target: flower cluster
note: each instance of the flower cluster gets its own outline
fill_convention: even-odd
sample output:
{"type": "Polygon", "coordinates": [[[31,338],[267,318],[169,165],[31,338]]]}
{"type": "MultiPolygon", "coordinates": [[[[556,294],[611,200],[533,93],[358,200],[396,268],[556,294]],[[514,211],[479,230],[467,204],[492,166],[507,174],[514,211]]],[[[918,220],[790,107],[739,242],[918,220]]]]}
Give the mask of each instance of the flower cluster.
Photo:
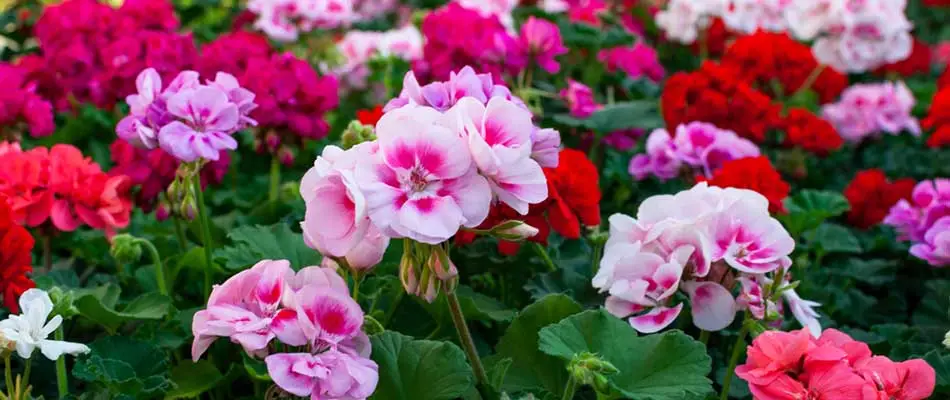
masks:
{"type": "Polygon", "coordinates": [[[100,107],[111,107],[124,96],[134,92],[134,77],[145,68],[153,68],[166,79],[170,79],[180,70],[190,68],[197,58],[197,51],[191,35],[176,33],[179,24],[171,2],[164,0],[126,0],[118,10],[95,0],[68,0],[56,5],[45,7],[34,28],[41,54],[24,57],[18,63],[28,71],[28,80],[35,82],[38,94],[50,100],[58,110],[73,108],[71,101],[90,102],[100,107]]]}
{"type": "Polygon", "coordinates": [[[890,210],[883,223],[893,226],[899,232],[899,239],[912,242],[910,253],[936,267],[950,266],[950,179],[936,179],[921,182],[915,187],[909,200],[901,199],[890,210]]]}
{"type": "Polygon", "coordinates": [[[774,319],[776,311],[773,298],[780,294],[786,301],[797,319],[817,336],[820,330],[813,307],[818,304],[801,299],[790,285],[786,271],[791,264],[789,257],[796,243],[778,221],[769,215],[767,198],[750,190],[711,187],[702,182],[690,189],[674,195],[658,195],[648,198],[640,205],[636,219],[620,214],[610,216],[610,234],[599,269],[592,282],[594,287],[609,294],[606,303],[607,310],[620,318],[628,318],[633,327],[643,333],[657,332],[672,323],[682,311],[684,303],[675,304],[677,290],[682,289],[688,296],[694,324],[702,330],[717,331],[731,325],[738,309],[748,309],[756,319],[774,319]],[[738,303],[731,291],[737,281],[743,283],[738,303]]]}
{"type": "Polygon", "coordinates": [[[874,70],[875,73],[879,75],[896,74],[900,76],[909,77],[918,74],[930,74],[933,56],[932,51],[928,44],[915,37],[913,40],[913,46],[910,55],[904,60],[884,65],[874,70]]]}
{"type": "Polygon", "coordinates": [[[659,60],[656,50],[641,41],[634,45],[618,47],[602,50],[598,54],[598,60],[603,63],[607,71],[622,70],[632,79],[645,78],[657,83],[664,77],[666,72],[659,60]]]}
{"type": "Polygon", "coordinates": [[[513,29],[514,23],[512,12],[519,2],[519,0],[453,0],[452,2],[460,6],[477,12],[484,17],[496,17],[502,22],[507,29],[513,29]]]}
{"type": "Polygon", "coordinates": [[[760,154],[759,149],[755,144],[738,136],[735,132],[718,128],[714,125],[702,122],[694,122],[677,126],[673,136],[665,129],[654,130],[647,138],[646,147],[646,154],[637,154],[630,162],[629,171],[635,179],[642,180],[652,175],[662,180],[672,179],[680,175],[685,167],[691,170],[696,170],[708,177],[726,161],[748,157],[754,157],[760,154]]]}
{"type": "Polygon", "coordinates": [[[770,33],[761,31],[750,35],[738,37],[725,51],[721,60],[722,64],[735,69],[744,80],[752,82],[757,89],[778,96],[789,97],[800,90],[809,89],[815,92],[822,103],[834,101],[848,85],[848,78],[833,68],[820,65],[808,47],[792,39],[785,33],[770,33]],[[807,88],[803,88],[811,77],[813,81],[807,88]]]}
{"type": "Polygon", "coordinates": [[[820,156],[825,156],[841,148],[844,142],[842,138],[830,123],[804,108],[791,108],[782,121],[782,128],[785,132],[784,145],[790,147],[797,147],[820,156]]]}
{"type": "Polygon", "coordinates": [[[37,94],[35,85],[27,81],[26,69],[0,62],[0,128],[0,138],[5,137],[15,139],[22,137],[23,131],[29,130],[30,136],[35,137],[47,136],[53,133],[54,129],[53,112],[51,104],[37,94]]]}
{"type": "MultiPolygon", "coordinates": [[[[516,50],[520,59],[518,64],[535,64],[548,73],[555,74],[560,71],[560,65],[556,57],[567,53],[568,49],[564,45],[558,26],[549,21],[531,16],[522,24],[516,50]]],[[[622,55],[617,58],[627,58],[622,55]]]]}
{"type": "Polygon", "coordinates": [[[152,149],[160,147],[169,154],[184,162],[191,162],[201,159],[213,161],[219,160],[221,151],[237,149],[237,142],[231,135],[239,130],[257,123],[248,115],[256,106],[253,93],[241,87],[235,77],[226,73],[218,73],[214,80],[202,84],[196,71],[183,71],[164,88],[159,74],[152,68],[141,71],[136,80],[137,94],[129,95],[126,100],[130,108],[130,114],[121,120],[115,129],[120,138],[139,148],[152,149]]]}
{"type": "Polygon", "coordinates": [[[201,56],[195,68],[203,77],[208,78],[215,76],[219,72],[227,73],[239,78],[248,71],[251,61],[257,59],[269,59],[273,53],[273,49],[265,36],[255,33],[244,31],[237,31],[223,34],[201,48],[201,56]]]}
{"type": "Polygon", "coordinates": [[[30,359],[35,350],[39,348],[42,354],[50,360],[55,361],[65,354],[74,355],[87,353],[91,350],[83,344],[48,339],[49,335],[58,329],[63,321],[63,317],[58,314],[49,319],[50,314],[54,311],[54,306],[50,297],[45,291],[38,289],[28,289],[19,297],[20,315],[9,315],[5,320],[0,321],[0,336],[14,343],[18,355],[24,359],[30,359]]]}
{"type": "Polygon", "coordinates": [[[364,31],[350,31],[346,33],[341,41],[337,43],[337,49],[346,59],[345,63],[333,72],[346,87],[353,89],[364,89],[371,71],[368,64],[371,59],[377,56],[382,57],[396,57],[411,62],[421,59],[423,54],[423,42],[422,35],[414,25],[408,25],[402,28],[384,32],[364,31]]]}
{"type": "Polygon", "coordinates": [[[907,2],[902,0],[874,0],[854,2],[847,0],[793,0],[786,10],[787,27],[799,40],[814,41],[812,49],[818,61],[841,71],[852,72],[863,72],[906,59],[911,53],[913,42],[910,32],[912,25],[904,13],[907,2]]]}
{"type": "Polygon", "coordinates": [[[368,339],[361,329],[364,317],[359,305],[351,298],[345,282],[332,268],[306,267],[295,273],[287,260],[263,260],[247,270],[240,272],[213,289],[206,308],[195,313],[192,325],[193,334],[192,359],[196,362],[218,337],[226,337],[243,348],[248,355],[264,359],[270,376],[279,387],[293,395],[317,398],[331,398],[365,399],[374,392],[378,379],[378,367],[369,357],[371,350],[368,339]],[[283,349],[292,348],[294,352],[278,352],[274,339],[283,344],[283,349]]]}
{"type": "MultiPolygon", "coordinates": [[[[582,151],[571,149],[563,149],[560,153],[557,168],[543,168],[548,184],[548,199],[540,203],[531,205],[527,215],[522,215],[507,205],[499,203],[493,205],[488,216],[478,229],[487,230],[513,220],[520,220],[539,231],[525,240],[546,245],[551,230],[568,239],[577,239],[581,237],[582,227],[595,227],[601,224],[600,207],[601,195],[598,170],[582,151]]],[[[520,241],[500,239],[498,246],[500,253],[507,255],[515,255],[520,248],[520,241]]],[[[463,231],[456,234],[456,243],[464,245],[473,241],[476,237],[475,232],[463,231]]]]}
{"type": "Polygon", "coordinates": [[[595,100],[593,92],[591,88],[583,84],[572,79],[568,78],[566,88],[561,90],[560,96],[566,104],[570,115],[576,118],[588,118],[603,107],[595,100]]]}
{"type": "Polygon", "coordinates": [[[748,357],[745,364],[738,366],[735,372],[741,378],[747,381],[754,398],[763,400],[819,399],[886,399],[921,400],[929,398],[933,392],[936,378],[934,369],[922,359],[914,359],[902,362],[895,362],[884,356],[874,356],[868,346],[835,329],[825,329],[818,338],[813,338],[804,330],[790,332],[768,331],[758,336],[748,348],[748,357]]]}
{"type": "Polygon", "coordinates": [[[667,3],[666,8],[655,16],[656,24],[665,34],[669,38],[687,44],[697,41],[704,30],[709,28],[713,19],[720,19],[728,30],[750,34],[760,30],[778,32],[786,29],[786,22],[784,18],[785,10],[789,5],[789,1],[772,0],[754,1],[738,1],[672,0],[667,3]]]}
{"type": "Polygon", "coordinates": [[[517,41],[506,29],[499,18],[494,15],[484,15],[478,11],[466,8],[457,3],[450,3],[426,15],[422,25],[422,32],[425,39],[424,52],[425,64],[432,79],[448,79],[451,72],[468,65],[478,65],[482,71],[494,75],[496,79],[500,79],[502,73],[517,70],[522,67],[515,58],[507,58],[508,54],[513,54],[517,46],[517,41]]]}
{"type": "Polygon", "coordinates": [[[246,8],[258,16],[253,26],[275,40],[285,42],[291,42],[296,41],[301,33],[309,32],[315,29],[331,29],[346,26],[360,19],[354,8],[354,0],[326,0],[322,1],[300,0],[250,0],[246,8]]]}
{"type": "Polygon", "coordinates": [[[0,165],[4,166],[0,171],[0,194],[6,195],[13,212],[14,218],[18,223],[32,227],[40,226],[47,222],[60,231],[73,231],[83,224],[104,231],[110,236],[117,228],[125,228],[129,223],[131,203],[129,196],[129,179],[123,175],[112,176],[102,171],[98,164],[87,158],[76,148],[70,145],[60,144],[50,148],[38,147],[28,151],[21,151],[18,146],[0,145],[7,150],[0,151],[0,165]]]}
{"type": "Polygon", "coordinates": [[[766,156],[758,156],[725,161],[720,169],[715,170],[711,178],[706,180],[709,185],[726,188],[727,187],[752,190],[765,197],[768,201],[770,212],[775,213],[785,212],[783,201],[790,194],[791,186],[784,180],[766,156]]]}
{"type": "Polygon", "coordinates": [[[0,194],[0,299],[3,305],[13,313],[19,312],[18,299],[25,291],[35,286],[34,282],[28,276],[32,271],[32,251],[34,244],[34,239],[25,228],[16,224],[11,207],[7,203],[7,197],[0,194]]]}
{"type": "Polygon", "coordinates": [[[927,116],[923,119],[922,124],[925,129],[934,131],[927,140],[927,146],[935,148],[950,146],[950,87],[940,86],[940,88],[934,95],[927,116]]]}
{"type": "MultiPolygon", "coordinates": [[[[116,164],[110,171],[112,176],[122,175],[127,176],[131,184],[139,188],[135,195],[135,204],[146,212],[150,212],[158,206],[156,217],[162,221],[171,214],[170,205],[160,198],[176,178],[176,174],[182,162],[178,159],[159,148],[149,150],[135,147],[123,140],[117,139],[110,147],[111,160],[116,164]]],[[[221,183],[230,165],[230,155],[224,152],[218,160],[206,163],[201,170],[201,180],[203,189],[209,185],[216,185],[221,183]]]]}
{"type": "Polygon", "coordinates": [[[862,229],[868,229],[884,220],[893,206],[902,199],[910,200],[916,181],[909,178],[900,179],[890,182],[884,172],[878,169],[861,170],[842,192],[851,206],[847,216],[848,223],[862,229]]]}
{"type": "Polygon", "coordinates": [[[854,143],[873,137],[878,137],[885,132],[895,136],[906,130],[918,137],[921,133],[920,124],[911,114],[915,101],[913,95],[903,82],[894,83],[886,82],[877,84],[856,84],[846,89],[837,103],[824,105],[822,109],[822,117],[832,123],[845,140],[854,143]]]}
{"type": "Polygon", "coordinates": [[[695,121],[707,122],[723,129],[731,130],[743,137],[758,143],[764,142],[767,132],[780,124],[779,107],[771,102],[770,98],[749,86],[735,70],[729,66],[706,62],[697,71],[676,73],[667,80],[661,97],[661,106],[666,125],[672,127],[695,121]]]}

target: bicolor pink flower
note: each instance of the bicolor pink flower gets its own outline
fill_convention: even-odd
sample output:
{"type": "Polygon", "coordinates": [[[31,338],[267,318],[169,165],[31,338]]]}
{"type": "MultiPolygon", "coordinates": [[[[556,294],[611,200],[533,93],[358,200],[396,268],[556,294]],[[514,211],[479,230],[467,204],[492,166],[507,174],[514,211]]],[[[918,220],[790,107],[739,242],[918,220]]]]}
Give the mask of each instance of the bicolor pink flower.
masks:
{"type": "Polygon", "coordinates": [[[479,173],[487,178],[493,192],[503,203],[507,204],[523,215],[527,214],[529,205],[539,203],[547,198],[547,181],[540,165],[530,157],[533,145],[530,137],[535,129],[531,120],[531,113],[512,102],[500,97],[494,97],[484,106],[477,100],[470,98],[463,98],[452,109],[468,142],[468,147],[479,173]]]}
{"type": "Polygon", "coordinates": [[[594,98],[591,88],[579,82],[569,79],[567,80],[568,86],[560,92],[560,97],[566,101],[571,116],[578,118],[587,118],[602,107],[594,98]]]}
{"type": "Polygon", "coordinates": [[[754,274],[769,273],[780,267],[787,267],[791,265],[790,255],[795,245],[794,240],[779,222],[769,216],[766,201],[764,210],[760,201],[765,199],[746,197],[735,202],[716,215],[708,226],[710,238],[715,244],[716,256],[738,271],[754,274]]]}
{"type": "Polygon", "coordinates": [[[666,305],[677,290],[687,260],[693,248],[689,246],[680,247],[666,259],[655,253],[642,252],[640,243],[622,244],[612,247],[601,261],[601,266],[593,280],[593,286],[610,294],[607,300],[607,310],[622,319],[641,311],[648,311],[644,314],[632,317],[629,322],[638,330],[645,333],[655,332],[667,326],[678,314],[678,310],[674,313],[666,305]]]}
{"type": "Polygon", "coordinates": [[[406,237],[426,243],[437,244],[453,236],[462,227],[477,227],[487,216],[491,199],[491,189],[487,180],[476,173],[477,169],[464,139],[441,123],[443,115],[430,107],[404,107],[386,113],[376,125],[379,147],[378,155],[362,159],[356,168],[356,179],[366,198],[370,220],[385,233],[395,237],[406,237]]]}
{"type": "Polygon", "coordinates": [[[549,21],[531,16],[521,25],[519,41],[520,50],[529,61],[534,63],[547,72],[555,75],[560,69],[560,65],[555,57],[568,53],[568,49],[564,45],[559,29],[557,25],[549,21]]]}
{"type": "Polygon", "coordinates": [[[168,111],[186,122],[175,121],[163,127],[159,133],[159,143],[163,150],[186,162],[190,162],[200,158],[214,161],[218,160],[220,151],[237,149],[237,142],[231,135],[240,121],[240,113],[237,105],[229,101],[227,94],[219,89],[211,87],[203,87],[198,89],[179,92],[168,100],[168,111]]]}
{"type": "Polygon", "coordinates": [[[736,302],[730,291],[718,283],[706,281],[687,281],[682,283],[684,291],[689,295],[692,317],[694,325],[703,330],[712,331],[719,331],[729,326],[735,318],[737,307],[736,302]]]}
{"type": "Polygon", "coordinates": [[[910,201],[902,199],[892,207],[883,223],[894,227],[897,231],[899,240],[912,241],[911,254],[927,262],[936,267],[950,265],[950,179],[941,178],[918,183],[912,193],[910,201]]]}
{"type": "Polygon", "coordinates": [[[856,143],[868,138],[880,137],[884,132],[895,136],[906,130],[916,137],[922,133],[919,123],[912,113],[915,102],[913,95],[903,82],[885,82],[877,84],[855,84],[845,90],[837,103],[824,105],[822,109],[822,117],[832,123],[841,136],[847,141],[856,143]]]}
{"type": "Polygon", "coordinates": [[[302,353],[285,353],[270,355],[265,360],[269,375],[277,386],[291,394],[316,400],[341,400],[345,399],[360,400],[368,398],[375,390],[379,379],[377,364],[368,358],[335,349],[332,349],[318,354],[302,353]]]}
{"type": "Polygon", "coordinates": [[[752,142],[739,136],[731,130],[720,129],[714,125],[701,122],[690,122],[692,123],[677,126],[674,137],[664,129],[654,130],[648,137],[646,147],[647,152],[636,156],[630,161],[629,172],[639,181],[650,175],[654,175],[662,180],[670,179],[678,175],[684,164],[709,177],[727,161],[743,158],[760,156],[760,152],[757,146],[752,142]]]}
{"type": "Polygon", "coordinates": [[[642,180],[651,175],[655,176],[659,179],[664,181],[675,178],[680,172],[683,163],[675,154],[670,151],[672,144],[672,138],[665,129],[656,129],[647,138],[645,150],[646,154],[637,154],[631,160],[627,171],[637,180],[642,180]]]}

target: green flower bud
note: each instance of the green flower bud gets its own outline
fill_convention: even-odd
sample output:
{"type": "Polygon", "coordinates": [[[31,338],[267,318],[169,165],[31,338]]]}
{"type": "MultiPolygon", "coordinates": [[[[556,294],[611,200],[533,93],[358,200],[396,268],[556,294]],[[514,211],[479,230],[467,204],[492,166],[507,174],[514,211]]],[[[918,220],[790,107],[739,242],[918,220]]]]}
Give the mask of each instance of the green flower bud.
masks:
{"type": "Polygon", "coordinates": [[[609,381],[607,375],[615,374],[620,371],[611,363],[592,353],[585,352],[583,353],[575,354],[568,366],[568,370],[571,375],[578,383],[591,386],[597,391],[601,393],[610,393],[609,381]]]}
{"type": "Polygon", "coordinates": [[[497,225],[490,230],[491,235],[499,239],[509,241],[521,241],[535,236],[539,231],[538,229],[521,221],[514,220],[510,220],[497,225]]]}
{"type": "Polygon", "coordinates": [[[373,126],[365,125],[358,121],[354,120],[347,127],[342,134],[341,144],[344,149],[348,149],[358,144],[373,140],[376,138],[373,126]]]}
{"type": "Polygon", "coordinates": [[[47,291],[54,306],[52,314],[61,316],[62,318],[67,319],[79,314],[78,309],[73,305],[74,299],[72,291],[65,291],[58,287],[53,287],[47,291]]]}
{"type": "Polygon", "coordinates": [[[119,234],[113,237],[110,251],[110,255],[118,262],[124,264],[134,263],[140,259],[142,254],[142,246],[134,236],[127,234],[119,234]]]}

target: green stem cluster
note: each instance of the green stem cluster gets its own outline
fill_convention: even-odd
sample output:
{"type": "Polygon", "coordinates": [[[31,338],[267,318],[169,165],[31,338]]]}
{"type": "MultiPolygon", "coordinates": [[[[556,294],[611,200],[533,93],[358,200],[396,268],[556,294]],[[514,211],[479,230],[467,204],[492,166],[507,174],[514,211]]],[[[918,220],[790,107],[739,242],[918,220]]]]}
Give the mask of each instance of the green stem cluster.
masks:
{"type": "Polygon", "coordinates": [[[201,228],[202,240],[206,264],[204,270],[204,296],[207,300],[210,296],[212,285],[212,274],[213,262],[211,237],[210,228],[210,223],[207,212],[199,174],[195,174],[193,180],[197,203],[199,223],[201,228]]]}

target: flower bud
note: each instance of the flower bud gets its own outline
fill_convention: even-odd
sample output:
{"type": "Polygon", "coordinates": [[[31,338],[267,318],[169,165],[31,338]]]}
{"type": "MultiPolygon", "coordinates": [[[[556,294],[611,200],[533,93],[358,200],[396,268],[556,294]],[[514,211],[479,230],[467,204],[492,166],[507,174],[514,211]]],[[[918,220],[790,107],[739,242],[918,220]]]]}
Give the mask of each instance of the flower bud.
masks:
{"type": "Polygon", "coordinates": [[[408,255],[404,255],[400,263],[400,270],[399,272],[400,280],[406,292],[410,294],[414,294],[417,292],[419,284],[417,271],[411,257],[408,255]]]}
{"type": "Polygon", "coordinates": [[[945,336],[944,340],[942,343],[946,348],[950,349],[950,331],[948,331],[945,336]]]}
{"type": "Polygon", "coordinates": [[[54,306],[52,314],[63,316],[61,318],[68,319],[80,313],[73,303],[74,299],[72,291],[64,291],[58,287],[54,287],[47,291],[50,298],[54,306]]]}
{"type": "Polygon", "coordinates": [[[179,207],[179,216],[186,220],[190,221],[195,219],[197,215],[197,209],[195,199],[191,196],[187,196],[182,202],[179,207]]]}
{"type": "Polygon", "coordinates": [[[341,142],[343,149],[348,149],[358,144],[368,141],[374,140],[375,138],[374,128],[369,125],[365,125],[358,121],[353,120],[347,127],[342,134],[341,142]]]}
{"type": "Polygon", "coordinates": [[[294,165],[295,160],[295,156],[293,150],[287,146],[282,146],[278,151],[277,156],[280,163],[286,167],[290,167],[294,165]]]}
{"type": "Polygon", "coordinates": [[[538,234],[539,230],[532,226],[521,221],[513,220],[509,221],[506,221],[493,227],[490,232],[496,238],[509,241],[520,241],[528,239],[538,234]]]}
{"type": "Polygon", "coordinates": [[[166,220],[170,217],[170,213],[169,206],[163,200],[159,204],[156,209],[155,213],[155,217],[157,221],[161,222],[166,220]]]}
{"type": "Polygon", "coordinates": [[[608,380],[606,375],[616,374],[620,371],[611,363],[602,359],[594,353],[584,352],[583,353],[575,354],[568,366],[568,371],[575,380],[581,384],[593,386],[596,391],[600,393],[608,393],[610,390],[608,380]]]}
{"type": "Polygon", "coordinates": [[[175,202],[179,201],[184,198],[187,192],[187,188],[183,188],[183,182],[176,178],[169,185],[166,191],[167,197],[171,202],[175,202]]]}
{"type": "Polygon", "coordinates": [[[277,133],[273,131],[269,131],[266,135],[264,141],[265,146],[266,144],[266,150],[273,152],[277,150],[281,143],[280,137],[277,133]]]}
{"type": "Polygon", "coordinates": [[[433,249],[427,262],[427,271],[431,271],[434,275],[442,284],[442,289],[447,293],[453,293],[458,284],[458,271],[456,267],[441,248],[436,246],[433,249]]]}
{"type": "Polygon", "coordinates": [[[134,263],[140,259],[143,251],[141,246],[136,238],[128,234],[118,234],[112,238],[112,241],[110,249],[110,255],[118,262],[124,264],[134,263]]]}

